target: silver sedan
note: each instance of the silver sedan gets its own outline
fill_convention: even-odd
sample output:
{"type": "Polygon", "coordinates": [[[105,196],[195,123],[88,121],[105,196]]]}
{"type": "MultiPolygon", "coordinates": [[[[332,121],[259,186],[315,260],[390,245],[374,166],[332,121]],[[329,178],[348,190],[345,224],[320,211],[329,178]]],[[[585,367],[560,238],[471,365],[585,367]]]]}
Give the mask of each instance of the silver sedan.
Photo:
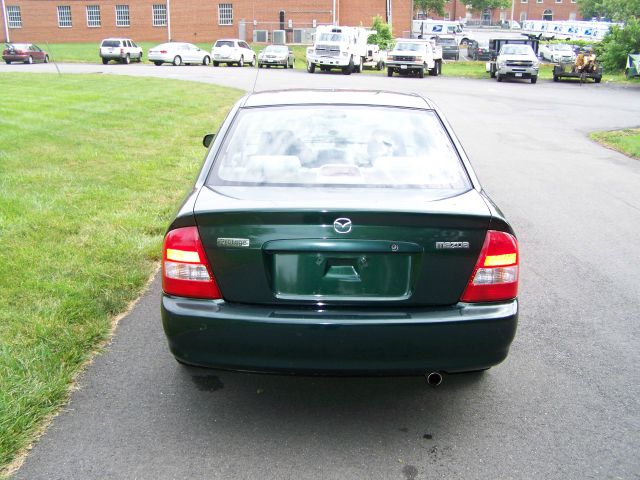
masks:
{"type": "Polygon", "coordinates": [[[262,68],[265,64],[268,68],[272,65],[276,66],[281,66],[285,68],[294,68],[295,58],[292,50],[287,45],[270,45],[258,54],[258,67],[262,68]]]}

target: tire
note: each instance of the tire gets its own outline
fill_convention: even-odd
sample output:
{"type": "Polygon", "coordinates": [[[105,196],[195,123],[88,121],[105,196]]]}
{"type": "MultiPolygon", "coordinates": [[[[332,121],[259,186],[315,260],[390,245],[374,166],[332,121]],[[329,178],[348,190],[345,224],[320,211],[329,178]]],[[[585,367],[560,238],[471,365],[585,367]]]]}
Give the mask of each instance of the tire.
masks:
{"type": "Polygon", "coordinates": [[[496,78],[496,72],[492,71],[490,73],[490,77],[492,78],[496,78]]]}
{"type": "Polygon", "coordinates": [[[418,78],[424,78],[425,74],[424,76],[425,71],[424,73],[424,68],[420,68],[417,73],[418,73],[418,78]]]}
{"type": "Polygon", "coordinates": [[[45,54],[44,63],[49,63],[49,57],[50,56],[46,55],[45,54]]]}
{"type": "Polygon", "coordinates": [[[106,58],[102,58],[102,64],[104,65],[108,64],[109,60],[106,58]]]}
{"type": "Polygon", "coordinates": [[[314,73],[315,71],[315,64],[308,62],[307,67],[308,74],[309,73],[314,73]]]}
{"type": "Polygon", "coordinates": [[[5,61],[7,65],[11,64],[11,61],[7,60],[5,60],[5,61]]]}
{"type": "MultiPolygon", "coordinates": [[[[626,79],[630,79],[632,75],[631,76],[630,71],[627,67],[625,70],[625,77],[626,79]]],[[[6,62],[9,63],[11,62],[6,62]]]]}
{"type": "Polygon", "coordinates": [[[180,66],[182,64],[182,60],[180,56],[176,56],[175,58],[174,56],[173,62],[172,62],[174,66],[180,66]]]}
{"type": "Polygon", "coordinates": [[[496,75],[495,79],[496,78],[498,82],[502,82],[502,80],[503,80],[501,75],[500,74],[496,74],[496,75]]]}
{"type": "Polygon", "coordinates": [[[160,61],[154,61],[153,63],[157,66],[161,66],[162,64],[162,62],[160,61]]]}
{"type": "Polygon", "coordinates": [[[387,69],[387,75],[388,77],[392,77],[393,75],[393,68],[389,67],[387,69]]]}
{"type": "Polygon", "coordinates": [[[212,63],[214,67],[218,67],[220,63],[219,62],[214,60],[212,63]]]}
{"type": "Polygon", "coordinates": [[[287,58],[285,65],[283,67],[286,69],[290,68],[289,66],[289,62],[287,58]]]}
{"type": "Polygon", "coordinates": [[[137,60],[139,62],[137,63],[142,63],[143,59],[143,53],[141,52],[137,60]]]}
{"type": "Polygon", "coordinates": [[[244,58],[245,57],[241,56],[240,60],[237,65],[241,68],[244,67],[244,58]]]}
{"type": "Polygon", "coordinates": [[[594,82],[597,83],[601,83],[601,77],[594,77],[594,82]]]}
{"type": "Polygon", "coordinates": [[[456,62],[457,60],[458,62],[460,57],[458,53],[455,58],[456,62]]]}
{"type": "Polygon", "coordinates": [[[249,65],[252,67],[255,67],[256,63],[256,58],[255,55],[249,65]]]}
{"type": "Polygon", "coordinates": [[[262,68],[263,66],[259,61],[257,65],[259,67],[257,68],[262,68]]]}
{"type": "Polygon", "coordinates": [[[537,82],[537,78],[539,77],[535,76],[532,76],[531,79],[531,84],[536,84],[537,82]]]}
{"type": "Polygon", "coordinates": [[[32,64],[34,63],[33,57],[31,56],[30,55],[25,63],[32,64]]]}
{"type": "Polygon", "coordinates": [[[553,77],[553,81],[556,82],[558,82],[559,78],[557,75],[554,75],[553,77]]]}
{"type": "Polygon", "coordinates": [[[267,69],[271,68],[271,66],[272,65],[268,64],[266,66],[267,69]]]}
{"type": "Polygon", "coordinates": [[[210,64],[210,58],[209,56],[205,56],[203,59],[202,65],[207,66],[210,64]]]}
{"type": "Polygon", "coordinates": [[[123,61],[124,64],[130,64],[131,61],[130,56],[128,53],[124,58],[123,61]]]}
{"type": "Polygon", "coordinates": [[[295,58],[292,63],[290,65],[290,69],[293,69],[295,65],[295,58]]]}
{"type": "Polygon", "coordinates": [[[354,67],[353,58],[351,57],[348,65],[342,68],[342,73],[345,75],[350,75],[353,71],[354,67]]]}

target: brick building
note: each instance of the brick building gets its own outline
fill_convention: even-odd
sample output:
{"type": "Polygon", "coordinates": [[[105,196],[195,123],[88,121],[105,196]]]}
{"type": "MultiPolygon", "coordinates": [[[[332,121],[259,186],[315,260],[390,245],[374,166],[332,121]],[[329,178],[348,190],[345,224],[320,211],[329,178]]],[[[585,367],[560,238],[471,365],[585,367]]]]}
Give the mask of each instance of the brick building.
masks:
{"type": "Polygon", "coordinates": [[[472,23],[487,24],[496,24],[501,20],[515,20],[521,22],[525,20],[575,20],[580,19],[577,6],[577,0],[512,0],[512,7],[505,9],[487,9],[481,12],[476,11],[472,12],[467,10],[465,2],[460,0],[449,0],[446,4],[446,10],[444,19],[457,20],[466,19],[472,23]]]}
{"type": "MultiPolygon", "coordinates": [[[[141,41],[165,41],[169,39],[191,42],[208,42],[225,37],[238,37],[251,41],[271,41],[274,30],[285,30],[287,43],[309,43],[311,31],[318,25],[334,23],[355,26],[371,26],[373,16],[379,15],[391,23],[395,36],[406,36],[410,30],[413,7],[413,0],[145,0],[0,0],[5,5],[0,10],[1,40],[57,43],[62,42],[95,42],[110,36],[126,37],[141,41]]],[[[445,19],[467,19],[487,24],[509,19],[521,20],[530,19],[568,20],[577,18],[577,0],[513,0],[513,9],[496,9],[483,12],[469,12],[463,0],[448,0],[446,6],[445,19]]]]}
{"type": "Polygon", "coordinates": [[[24,41],[59,43],[64,42],[93,42],[111,36],[132,38],[139,41],[166,41],[170,38],[177,41],[198,42],[209,42],[218,38],[237,37],[252,41],[256,30],[260,39],[271,39],[273,30],[285,30],[288,43],[308,40],[310,31],[318,25],[334,23],[355,26],[370,26],[374,16],[378,15],[392,23],[393,30],[399,35],[409,30],[412,13],[412,0],[156,0],[2,0],[6,6],[0,14],[1,39],[17,42],[24,41]]]}

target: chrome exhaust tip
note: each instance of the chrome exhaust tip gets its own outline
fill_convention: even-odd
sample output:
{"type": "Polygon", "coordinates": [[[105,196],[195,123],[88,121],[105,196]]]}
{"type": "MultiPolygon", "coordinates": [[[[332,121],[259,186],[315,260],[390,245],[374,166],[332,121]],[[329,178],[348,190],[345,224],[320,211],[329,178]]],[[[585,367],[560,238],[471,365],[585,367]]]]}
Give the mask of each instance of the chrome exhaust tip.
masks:
{"type": "Polygon", "coordinates": [[[443,379],[442,374],[438,372],[433,372],[426,374],[426,379],[428,384],[432,386],[437,386],[441,384],[443,379]]]}

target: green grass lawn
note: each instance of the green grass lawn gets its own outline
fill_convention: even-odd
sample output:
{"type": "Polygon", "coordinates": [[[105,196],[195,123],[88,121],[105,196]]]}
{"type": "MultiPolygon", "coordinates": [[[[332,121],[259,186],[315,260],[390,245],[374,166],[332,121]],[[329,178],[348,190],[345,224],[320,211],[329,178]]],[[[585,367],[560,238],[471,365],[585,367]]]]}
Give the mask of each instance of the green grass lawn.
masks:
{"type": "Polygon", "coordinates": [[[9,73],[0,75],[0,91],[12,102],[0,102],[0,290],[0,476],[18,452],[29,444],[47,417],[67,401],[71,382],[89,357],[110,334],[112,319],[138,297],[159,262],[163,234],[176,208],[194,180],[205,152],[200,140],[205,133],[214,132],[233,102],[242,94],[237,90],[181,81],[95,75],[37,75],[9,73]]]}
{"type": "Polygon", "coordinates": [[[605,146],[618,151],[633,158],[640,160],[640,128],[634,129],[627,129],[616,131],[610,131],[591,133],[591,138],[605,146]]]}

